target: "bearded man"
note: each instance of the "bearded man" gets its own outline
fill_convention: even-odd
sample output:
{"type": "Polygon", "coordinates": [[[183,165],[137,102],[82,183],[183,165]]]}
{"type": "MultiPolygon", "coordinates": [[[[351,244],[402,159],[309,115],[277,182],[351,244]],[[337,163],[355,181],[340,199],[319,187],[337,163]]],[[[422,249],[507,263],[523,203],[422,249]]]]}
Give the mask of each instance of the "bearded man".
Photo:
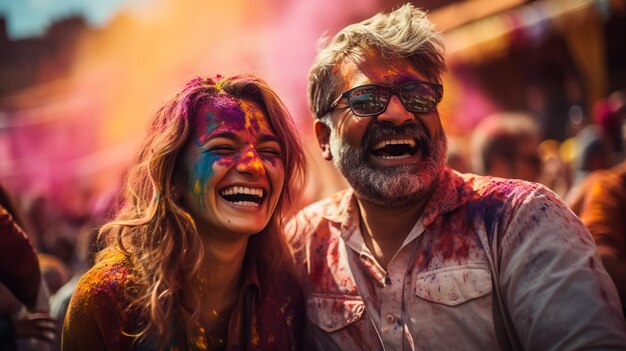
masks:
{"type": "Polygon", "coordinates": [[[338,167],[351,188],[306,208],[288,225],[296,255],[302,262],[308,317],[308,346],[322,350],[519,350],[626,349],[625,325],[615,288],[597,256],[591,235],[577,217],[548,189],[536,183],[456,173],[445,166],[446,138],[437,109],[443,95],[441,75],[445,68],[441,40],[424,12],[408,4],[390,13],[383,13],[344,28],[318,54],[309,75],[309,99],[322,156],[338,167]]]}

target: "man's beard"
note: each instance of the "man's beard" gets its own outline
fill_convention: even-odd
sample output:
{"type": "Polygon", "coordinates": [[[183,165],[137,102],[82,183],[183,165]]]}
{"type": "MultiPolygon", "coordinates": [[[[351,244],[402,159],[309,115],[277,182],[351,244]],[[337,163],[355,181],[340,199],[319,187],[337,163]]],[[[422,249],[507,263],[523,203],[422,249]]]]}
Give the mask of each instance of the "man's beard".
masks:
{"type": "Polygon", "coordinates": [[[444,167],[447,144],[446,136],[442,133],[433,141],[426,131],[415,124],[405,125],[398,127],[385,124],[372,123],[366,133],[360,147],[355,148],[336,135],[336,131],[332,129],[330,146],[333,157],[333,162],[350,184],[358,196],[376,204],[392,207],[407,205],[429,194],[434,187],[444,167]],[[411,164],[392,167],[375,167],[368,161],[370,157],[376,157],[369,152],[374,143],[383,137],[408,136],[416,139],[418,150],[422,156],[421,160],[411,164]]]}

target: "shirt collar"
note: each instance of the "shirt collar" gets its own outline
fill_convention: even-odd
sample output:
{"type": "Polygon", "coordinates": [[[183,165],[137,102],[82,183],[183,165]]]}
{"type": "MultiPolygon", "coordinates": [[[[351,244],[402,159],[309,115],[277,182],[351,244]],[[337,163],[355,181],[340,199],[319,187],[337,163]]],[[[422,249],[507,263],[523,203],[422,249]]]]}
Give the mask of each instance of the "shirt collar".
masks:
{"type": "Polygon", "coordinates": [[[471,187],[467,185],[464,179],[455,171],[447,167],[445,167],[442,173],[436,188],[427,203],[421,217],[424,227],[428,226],[440,215],[451,212],[465,204],[471,198],[473,191],[471,187]]]}

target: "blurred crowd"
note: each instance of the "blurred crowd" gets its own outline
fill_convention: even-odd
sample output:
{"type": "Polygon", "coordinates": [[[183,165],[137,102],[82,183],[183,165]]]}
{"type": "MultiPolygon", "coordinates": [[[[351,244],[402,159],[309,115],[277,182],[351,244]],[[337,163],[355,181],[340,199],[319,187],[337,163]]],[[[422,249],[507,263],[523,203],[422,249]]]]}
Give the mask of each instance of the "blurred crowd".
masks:
{"type": "MultiPolygon", "coordinates": [[[[448,166],[462,173],[473,173],[542,183],[564,199],[590,230],[598,247],[598,253],[617,286],[623,306],[626,302],[626,115],[625,94],[618,91],[595,103],[589,116],[581,107],[571,106],[566,131],[568,138],[563,141],[544,139],[539,118],[526,111],[502,111],[485,117],[466,135],[448,135],[448,166]]],[[[69,301],[79,278],[92,266],[99,247],[97,237],[98,229],[114,212],[116,195],[110,194],[101,196],[88,215],[68,217],[56,212],[55,205],[44,198],[28,199],[15,199],[0,186],[0,276],[0,350],[60,350],[60,332],[69,301]]]]}
{"type": "Polygon", "coordinates": [[[625,95],[623,91],[617,91],[595,103],[590,116],[585,115],[584,109],[577,105],[570,108],[565,140],[561,141],[543,138],[540,121],[529,111],[505,111],[486,116],[477,124],[470,134],[464,137],[449,137],[448,163],[451,168],[463,173],[467,172],[506,178],[515,178],[544,184],[561,197],[589,229],[596,243],[600,258],[617,287],[623,307],[626,303],[626,117],[625,95]]]}
{"type": "Polygon", "coordinates": [[[60,334],[63,320],[73,292],[81,276],[95,263],[95,255],[99,251],[98,236],[98,228],[111,213],[112,200],[106,200],[107,204],[93,210],[91,215],[80,218],[66,217],[54,211],[54,205],[42,197],[24,204],[19,203],[0,185],[0,284],[0,350],[40,351],[53,350],[60,350],[60,334]]]}

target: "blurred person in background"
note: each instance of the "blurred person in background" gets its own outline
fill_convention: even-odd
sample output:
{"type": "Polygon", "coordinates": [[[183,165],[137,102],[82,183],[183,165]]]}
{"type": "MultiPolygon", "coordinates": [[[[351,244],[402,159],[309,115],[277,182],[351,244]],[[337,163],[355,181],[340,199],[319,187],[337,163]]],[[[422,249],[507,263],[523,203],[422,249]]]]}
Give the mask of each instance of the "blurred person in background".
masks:
{"type": "Polygon", "coordinates": [[[483,118],[473,130],[471,135],[470,148],[471,161],[473,173],[511,179],[520,179],[533,182],[540,181],[542,174],[542,160],[539,154],[540,134],[539,127],[530,115],[519,112],[501,112],[483,118]]]}
{"type": "Polygon", "coordinates": [[[67,283],[71,275],[71,270],[61,259],[53,255],[48,254],[38,253],[38,258],[42,277],[46,284],[51,295],[55,294],[63,285],[67,283]]]}
{"type": "Polygon", "coordinates": [[[561,147],[561,143],[553,139],[548,139],[541,142],[538,147],[539,153],[543,167],[542,176],[538,182],[547,186],[558,195],[562,198],[566,195],[570,188],[572,179],[571,169],[562,156],[560,151],[561,147]]]}
{"type": "MultiPolygon", "coordinates": [[[[392,12],[379,14],[344,28],[319,51],[309,74],[309,100],[322,157],[336,165],[351,187],[304,209],[287,227],[304,275],[307,294],[307,344],[320,350],[457,350],[539,350],[626,349],[626,328],[617,291],[601,264],[590,233],[555,194],[542,185],[525,181],[456,173],[445,165],[446,139],[437,108],[443,94],[441,75],[445,69],[443,43],[424,12],[407,4],[392,12]]],[[[539,172],[529,172],[529,179],[539,172]]]]}
{"type": "Polygon", "coordinates": [[[451,136],[448,136],[448,148],[446,158],[446,163],[450,168],[455,170],[461,173],[466,173],[471,172],[470,161],[467,152],[467,146],[468,142],[464,138],[451,136]]]}
{"type": "Polygon", "coordinates": [[[608,169],[624,160],[624,128],[626,128],[626,111],[621,93],[615,92],[605,99],[598,101],[594,106],[593,122],[581,129],[575,137],[567,144],[568,148],[567,152],[573,155],[571,162],[572,174],[572,186],[566,195],[565,200],[575,213],[580,213],[581,207],[585,200],[589,188],[596,180],[587,178],[595,171],[608,169]]]}
{"type": "Polygon", "coordinates": [[[50,313],[52,317],[59,321],[57,338],[56,349],[61,349],[61,336],[63,324],[69,303],[79,281],[88,270],[95,265],[96,254],[101,251],[103,244],[98,238],[98,231],[101,226],[114,216],[116,209],[116,202],[119,191],[119,185],[116,186],[98,196],[91,207],[91,213],[89,222],[84,225],[79,232],[75,246],[74,255],[72,262],[73,274],[70,280],[54,293],[50,298],[50,313]]]}
{"type": "Polygon", "coordinates": [[[0,350],[43,350],[48,348],[55,339],[56,321],[48,315],[47,302],[47,289],[43,284],[37,256],[33,247],[23,230],[23,223],[13,203],[4,188],[0,184],[0,350]]]}
{"type": "Polygon", "coordinates": [[[593,115],[594,121],[603,131],[608,145],[609,165],[616,165],[624,159],[624,141],[623,126],[626,121],[626,110],[624,104],[624,98],[621,92],[618,91],[599,101],[594,106],[593,115]]]}
{"type": "Polygon", "coordinates": [[[95,263],[96,254],[100,251],[100,247],[98,239],[98,227],[94,224],[86,224],[80,232],[76,246],[76,252],[78,264],[78,268],[69,281],[56,291],[50,298],[50,315],[61,323],[58,324],[58,341],[57,348],[60,349],[61,333],[63,324],[70,300],[77,286],[79,281],[82,277],[95,263]]]}
{"type": "Polygon", "coordinates": [[[154,117],[136,163],[128,174],[122,207],[113,221],[106,224],[101,230],[107,246],[99,255],[96,264],[80,280],[71,300],[63,328],[62,348],[66,350],[187,349],[214,350],[300,350],[303,315],[303,301],[293,268],[293,262],[282,232],[283,216],[294,202],[304,176],[304,156],[291,117],[278,97],[264,81],[252,75],[244,75],[228,78],[196,78],[163,106],[154,117]]]}
{"type": "Polygon", "coordinates": [[[37,257],[34,249],[28,237],[23,230],[24,224],[16,210],[14,205],[8,194],[0,184],[0,223],[1,227],[0,236],[0,268],[0,272],[1,282],[23,303],[30,308],[34,308],[39,289],[41,274],[37,257]]]}
{"type": "Polygon", "coordinates": [[[622,302],[622,306],[626,306],[626,160],[617,166],[608,170],[601,170],[594,172],[584,181],[582,197],[578,199],[579,203],[574,203],[570,205],[590,231],[594,238],[603,264],[609,274],[615,283],[622,302]]]}
{"type": "Polygon", "coordinates": [[[529,113],[508,111],[496,113],[484,118],[475,126],[470,137],[470,146],[471,172],[478,174],[511,179],[520,179],[533,182],[537,182],[547,186],[560,196],[564,196],[570,187],[570,172],[558,153],[559,143],[553,140],[541,140],[539,125],[529,113]]]}
{"type": "Polygon", "coordinates": [[[572,161],[573,183],[572,187],[578,186],[591,172],[611,167],[612,157],[611,148],[605,130],[600,126],[596,124],[589,124],[580,130],[576,136],[574,146],[574,157],[572,161]]]}

